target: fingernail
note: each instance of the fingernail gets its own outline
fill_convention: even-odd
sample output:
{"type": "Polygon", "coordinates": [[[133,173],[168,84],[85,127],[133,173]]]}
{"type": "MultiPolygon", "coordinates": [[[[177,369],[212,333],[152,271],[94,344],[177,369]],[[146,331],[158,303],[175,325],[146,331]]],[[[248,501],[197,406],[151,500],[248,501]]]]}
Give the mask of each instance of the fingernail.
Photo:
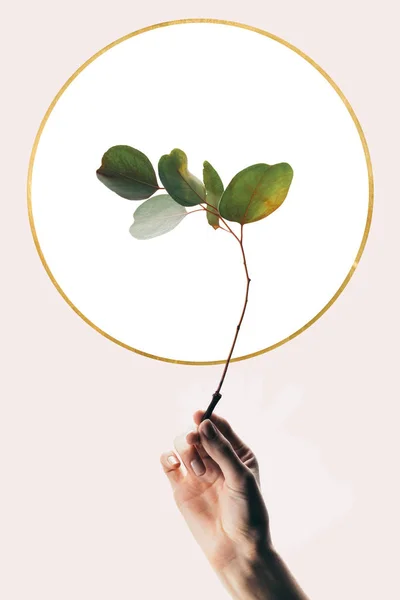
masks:
{"type": "Polygon", "coordinates": [[[191,461],[191,466],[196,476],[201,476],[203,473],[204,475],[205,469],[203,464],[200,460],[196,459],[193,459],[195,460],[191,461]]]}
{"type": "Polygon", "coordinates": [[[213,439],[216,435],[216,431],[214,426],[212,422],[208,419],[204,421],[204,424],[202,428],[204,435],[209,439],[213,439]]]}
{"type": "Polygon", "coordinates": [[[175,465],[179,463],[179,462],[175,456],[174,455],[170,455],[167,460],[168,460],[168,461],[171,465],[175,465]]]}

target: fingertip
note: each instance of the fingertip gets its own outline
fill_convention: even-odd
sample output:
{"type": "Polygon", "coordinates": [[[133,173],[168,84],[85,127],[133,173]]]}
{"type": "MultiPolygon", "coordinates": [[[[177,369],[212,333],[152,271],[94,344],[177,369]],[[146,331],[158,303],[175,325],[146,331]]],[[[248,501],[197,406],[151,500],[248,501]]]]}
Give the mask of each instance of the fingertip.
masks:
{"type": "Polygon", "coordinates": [[[165,470],[173,470],[179,468],[180,464],[181,464],[180,461],[176,455],[176,454],[171,451],[168,452],[164,452],[160,457],[160,461],[165,470]]]}
{"type": "Polygon", "coordinates": [[[167,461],[167,462],[172,468],[176,468],[180,466],[180,462],[178,458],[173,454],[172,454],[168,456],[167,461]]]}
{"type": "Polygon", "coordinates": [[[190,445],[195,445],[199,443],[200,439],[199,433],[196,431],[191,430],[186,436],[186,442],[190,445]]]}
{"type": "Polygon", "coordinates": [[[183,474],[181,468],[180,470],[181,463],[179,459],[174,452],[170,450],[171,451],[165,452],[161,455],[161,463],[163,471],[168,479],[173,489],[175,490],[183,480],[183,474]]]}
{"type": "Polygon", "coordinates": [[[197,477],[200,477],[205,474],[206,470],[206,468],[202,460],[198,457],[199,458],[196,457],[195,459],[191,461],[191,466],[194,473],[197,477]]]}
{"type": "Polygon", "coordinates": [[[201,423],[201,420],[206,411],[200,409],[196,411],[193,416],[195,424],[198,425],[201,423]]]}
{"type": "Polygon", "coordinates": [[[206,419],[200,424],[199,428],[200,434],[206,438],[207,440],[211,440],[216,437],[217,433],[217,429],[210,419],[206,419]]]}

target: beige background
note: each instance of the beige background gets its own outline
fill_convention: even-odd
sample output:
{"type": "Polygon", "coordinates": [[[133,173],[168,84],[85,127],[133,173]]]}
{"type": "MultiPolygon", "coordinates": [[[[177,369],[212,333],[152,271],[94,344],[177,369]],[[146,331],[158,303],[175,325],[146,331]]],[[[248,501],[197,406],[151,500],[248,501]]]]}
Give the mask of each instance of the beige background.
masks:
{"type": "Polygon", "coordinates": [[[9,600],[160,598],[225,598],[225,594],[177,514],[158,463],[160,452],[171,447],[173,437],[189,424],[193,409],[207,405],[222,367],[181,366],[150,360],[114,345],[83,322],[62,299],[47,276],[34,247],[26,211],[26,177],[31,149],[39,124],[55,94],[78,67],[101,48],[122,35],[153,23],[188,17],[220,18],[254,25],[282,37],[305,52],[327,71],[350,101],[362,125],[370,149],[375,179],[375,207],[369,239],[358,269],[342,295],[323,317],[302,335],[272,352],[231,366],[220,409],[258,453],[276,545],[312,599],[400,598],[400,586],[397,579],[399,523],[399,385],[398,381],[399,297],[398,268],[400,207],[397,181],[399,124],[398,41],[395,2],[384,0],[371,6],[360,2],[247,2],[236,5],[211,2],[114,2],[109,6],[73,0],[65,5],[41,1],[8,5],[8,16],[2,20],[2,229],[0,238],[2,263],[0,465],[0,597],[9,600]]]}

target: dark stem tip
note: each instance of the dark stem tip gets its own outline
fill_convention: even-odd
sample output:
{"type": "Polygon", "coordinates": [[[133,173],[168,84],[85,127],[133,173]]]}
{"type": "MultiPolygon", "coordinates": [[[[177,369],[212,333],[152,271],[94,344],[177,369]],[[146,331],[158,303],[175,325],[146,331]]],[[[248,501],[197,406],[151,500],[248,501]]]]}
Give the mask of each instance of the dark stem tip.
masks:
{"type": "Polygon", "coordinates": [[[202,423],[205,420],[210,418],[215,407],[218,402],[222,396],[221,392],[216,391],[213,395],[212,399],[208,407],[201,420],[202,423]]]}

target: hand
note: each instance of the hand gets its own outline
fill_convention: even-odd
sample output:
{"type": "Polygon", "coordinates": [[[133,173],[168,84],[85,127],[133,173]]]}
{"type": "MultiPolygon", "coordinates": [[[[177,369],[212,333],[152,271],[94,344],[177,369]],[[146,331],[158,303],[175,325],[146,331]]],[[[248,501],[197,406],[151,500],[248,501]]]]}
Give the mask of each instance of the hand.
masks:
{"type": "Polygon", "coordinates": [[[259,471],[257,461],[252,451],[237,435],[226,420],[216,415],[200,424],[204,411],[197,411],[194,415],[195,429],[186,436],[182,435],[176,438],[174,443],[177,454],[171,451],[162,455],[161,462],[172,486],[175,500],[178,507],[197,541],[205,553],[212,566],[218,571],[223,570],[230,564],[242,559],[244,551],[250,558],[263,544],[266,548],[270,543],[267,511],[259,487],[259,471]],[[183,473],[180,467],[182,461],[188,473],[183,473]]]}
{"type": "Polygon", "coordinates": [[[254,454],[232,429],[226,420],[214,414],[208,419],[201,423],[204,411],[197,411],[194,415],[195,430],[174,439],[175,451],[164,452],[161,457],[161,464],[171,484],[176,503],[194,536],[214,569],[232,596],[240,600],[307,600],[282,561],[273,549],[270,536],[268,514],[261,494],[258,464],[254,454]]]}

